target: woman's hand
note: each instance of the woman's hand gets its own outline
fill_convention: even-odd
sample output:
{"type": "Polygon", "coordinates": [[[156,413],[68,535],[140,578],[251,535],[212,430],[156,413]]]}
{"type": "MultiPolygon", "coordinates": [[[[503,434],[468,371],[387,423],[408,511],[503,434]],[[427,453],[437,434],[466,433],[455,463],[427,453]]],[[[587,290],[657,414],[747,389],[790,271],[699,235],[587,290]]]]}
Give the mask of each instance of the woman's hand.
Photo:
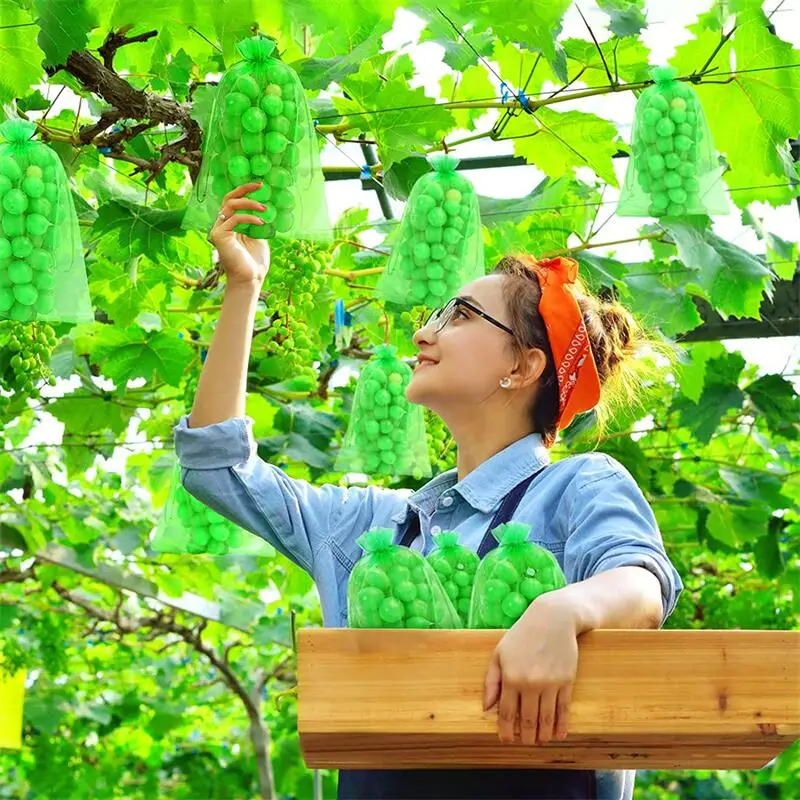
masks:
{"type": "Polygon", "coordinates": [[[548,743],[552,738],[563,739],[567,736],[568,718],[573,683],[577,672],[578,652],[576,618],[567,604],[556,602],[556,591],[546,600],[546,594],[536,599],[517,622],[502,638],[492,655],[485,682],[484,709],[488,710],[497,704],[499,739],[504,742],[514,742],[516,725],[519,717],[522,743],[528,745],[548,743]]]}
{"type": "Polygon", "coordinates": [[[233,230],[238,224],[265,224],[262,219],[254,215],[240,212],[248,210],[263,211],[265,207],[260,202],[247,198],[246,195],[259,189],[263,185],[259,182],[253,182],[238,187],[224,196],[220,213],[209,235],[210,240],[215,246],[220,256],[220,264],[227,277],[228,283],[262,283],[268,272],[270,263],[270,248],[267,240],[248,237],[233,230]]]}

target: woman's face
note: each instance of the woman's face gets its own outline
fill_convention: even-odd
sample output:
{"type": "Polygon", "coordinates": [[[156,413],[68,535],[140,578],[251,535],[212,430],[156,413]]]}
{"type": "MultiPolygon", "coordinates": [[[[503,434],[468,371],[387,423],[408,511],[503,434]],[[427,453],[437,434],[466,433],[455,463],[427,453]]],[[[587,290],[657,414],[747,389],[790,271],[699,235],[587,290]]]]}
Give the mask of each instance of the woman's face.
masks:
{"type": "MultiPolygon", "coordinates": [[[[514,362],[510,346],[511,335],[464,306],[458,305],[454,310],[451,319],[441,331],[436,332],[437,322],[433,320],[414,334],[413,341],[419,350],[418,357],[425,355],[437,363],[418,362],[406,392],[409,401],[430,408],[438,413],[454,406],[474,406],[483,402],[500,390],[499,383],[504,376],[509,375],[514,362]]],[[[462,287],[456,296],[464,298],[506,327],[511,327],[502,293],[504,276],[497,273],[479,278],[462,287]]]]}

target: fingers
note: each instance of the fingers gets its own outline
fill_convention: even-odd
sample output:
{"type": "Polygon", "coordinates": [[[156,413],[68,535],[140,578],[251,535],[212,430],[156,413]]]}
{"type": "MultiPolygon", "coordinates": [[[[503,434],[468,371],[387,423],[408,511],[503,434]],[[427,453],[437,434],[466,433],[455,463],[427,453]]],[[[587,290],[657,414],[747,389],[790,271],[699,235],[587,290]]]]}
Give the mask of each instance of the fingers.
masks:
{"type": "Polygon", "coordinates": [[[501,694],[498,707],[498,733],[500,741],[507,743],[513,743],[515,738],[515,729],[519,706],[519,692],[508,683],[504,682],[502,685],[501,694]]]}
{"type": "Polygon", "coordinates": [[[483,702],[484,710],[487,711],[493,707],[497,702],[500,695],[501,681],[501,668],[497,651],[495,651],[492,656],[486,676],[485,682],[483,702]]]}
{"type": "Polygon", "coordinates": [[[238,224],[250,224],[261,225],[265,224],[264,220],[254,215],[242,214],[235,214],[226,220],[216,229],[222,231],[232,231],[238,224]]]}
{"type": "Polygon", "coordinates": [[[262,186],[262,182],[251,182],[240,186],[223,196],[223,206],[232,200],[243,197],[249,193],[256,190],[262,186]]]}
{"type": "Polygon", "coordinates": [[[569,718],[572,696],[572,684],[560,688],[556,705],[556,731],[555,735],[557,739],[562,740],[566,738],[568,732],[569,718]]]}
{"type": "Polygon", "coordinates": [[[528,745],[532,745],[536,744],[537,738],[537,730],[540,713],[540,699],[539,692],[535,689],[531,689],[522,692],[521,697],[520,709],[521,713],[520,720],[520,730],[522,743],[528,745]]]}
{"type": "Polygon", "coordinates": [[[551,741],[553,737],[556,712],[556,707],[559,691],[559,687],[549,687],[543,691],[539,700],[539,709],[538,718],[539,728],[536,740],[539,744],[545,744],[551,741]]]}
{"type": "Polygon", "coordinates": [[[258,201],[246,198],[240,199],[233,199],[224,203],[220,212],[229,218],[235,211],[251,209],[261,211],[265,210],[265,206],[258,201]]]}

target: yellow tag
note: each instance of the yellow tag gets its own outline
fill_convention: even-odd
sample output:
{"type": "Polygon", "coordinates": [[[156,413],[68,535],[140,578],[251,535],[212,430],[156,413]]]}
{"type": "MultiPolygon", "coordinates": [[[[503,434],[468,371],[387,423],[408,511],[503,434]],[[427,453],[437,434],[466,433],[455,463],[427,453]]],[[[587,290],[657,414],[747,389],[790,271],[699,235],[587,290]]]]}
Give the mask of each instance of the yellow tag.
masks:
{"type": "Polygon", "coordinates": [[[10,677],[5,673],[0,673],[0,749],[21,749],[22,741],[23,704],[25,685],[26,671],[22,670],[10,677]]]}

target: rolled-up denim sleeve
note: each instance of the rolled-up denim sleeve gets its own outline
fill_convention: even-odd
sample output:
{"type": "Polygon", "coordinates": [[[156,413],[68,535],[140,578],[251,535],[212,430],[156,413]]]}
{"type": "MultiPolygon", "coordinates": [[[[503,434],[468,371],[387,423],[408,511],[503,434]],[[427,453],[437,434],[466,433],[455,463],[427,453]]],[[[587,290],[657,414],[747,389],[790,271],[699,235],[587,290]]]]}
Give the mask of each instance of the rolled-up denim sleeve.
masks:
{"type": "Polygon", "coordinates": [[[601,461],[595,461],[584,478],[571,493],[568,536],[565,547],[564,563],[566,576],[569,582],[578,582],[601,572],[625,566],[640,566],[650,571],[660,581],[663,613],[660,628],[673,612],[683,589],[683,582],[667,554],[653,511],[633,478],[622,466],[603,456],[601,461]]]}
{"type": "Polygon", "coordinates": [[[266,462],[258,456],[250,417],[234,417],[222,422],[190,429],[185,415],[174,428],[175,448],[181,468],[182,482],[187,491],[208,506],[245,529],[263,538],[313,576],[314,554],[319,545],[329,539],[336,528],[341,527],[343,505],[358,506],[373,500],[363,489],[336,486],[332,484],[317,486],[303,480],[290,478],[278,467],[266,462]]]}

